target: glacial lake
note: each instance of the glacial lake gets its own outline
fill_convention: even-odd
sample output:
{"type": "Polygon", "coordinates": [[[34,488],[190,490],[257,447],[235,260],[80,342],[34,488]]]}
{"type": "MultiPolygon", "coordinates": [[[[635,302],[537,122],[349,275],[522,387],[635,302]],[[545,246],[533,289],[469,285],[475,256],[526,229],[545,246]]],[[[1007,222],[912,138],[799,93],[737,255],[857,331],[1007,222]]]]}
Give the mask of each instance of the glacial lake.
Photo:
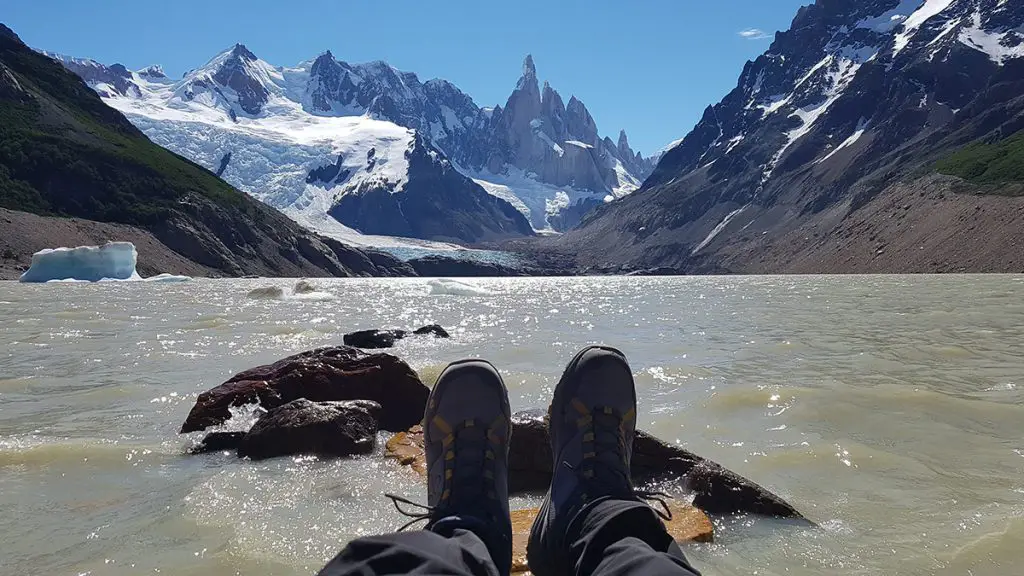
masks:
{"type": "MultiPolygon", "coordinates": [[[[746,516],[715,518],[716,542],[684,546],[687,555],[706,575],[1004,575],[1021,573],[1024,549],[1024,276],[857,276],[851,277],[530,278],[466,280],[464,290],[419,279],[347,279],[315,281],[324,295],[289,297],[293,279],[201,280],[179,284],[110,283],[29,285],[0,282],[0,574],[296,575],[313,573],[353,537],[391,530],[405,522],[382,495],[386,490],[422,501],[426,488],[413,473],[378,455],[348,460],[285,458],[254,463],[223,454],[188,456],[185,451],[201,436],[176,433],[198,394],[247,368],[318,346],[340,344],[344,332],[379,327],[413,328],[436,321],[450,330],[451,340],[408,339],[393,350],[431,383],[445,363],[468,356],[487,357],[503,372],[514,409],[545,407],[565,363],[581,345],[607,342],[628,354],[638,386],[640,427],[733,469],[781,495],[820,525],[815,529],[746,516]],[[250,298],[251,289],[282,286],[281,298],[250,298]]],[[[537,497],[518,497],[512,506],[535,505],[537,497]]]]}

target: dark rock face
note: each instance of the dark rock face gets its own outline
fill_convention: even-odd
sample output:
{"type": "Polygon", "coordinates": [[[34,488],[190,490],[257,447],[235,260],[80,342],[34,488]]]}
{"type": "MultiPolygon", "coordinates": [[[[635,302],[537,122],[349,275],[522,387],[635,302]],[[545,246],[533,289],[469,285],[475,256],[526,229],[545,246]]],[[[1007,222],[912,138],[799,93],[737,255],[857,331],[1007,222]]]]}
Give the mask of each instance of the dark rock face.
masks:
{"type": "MultiPolygon", "coordinates": [[[[1024,43],[1024,7],[996,0],[952,0],[917,26],[904,26],[915,8],[900,0],[867,0],[855,3],[820,0],[799,10],[789,31],[779,33],[767,51],[742,69],[736,88],[718,103],[708,107],[699,123],[680,143],[665,153],[641,190],[619,202],[597,208],[572,233],[549,242],[556,251],[577,254],[582,267],[614,262],[636,269],[667,266],[692,272],[713,267],[741,273],[784,271],[760,268],[767,254],[783,262],[834,248],[841,224],[890,185],[931,170],[936,160],[976,139],[990,140],[1004,137],[1021,128],[1024,57],[1008,48],[1024,43]],[[810,233],[787,235],[802,228],[810,233]]],[[[960,244],[959,234],[984,235],[984,227],[966,228],[951,235],[951,244],[960,244]]]]}
{"type": "Polygon", "coordinates": [[[343,340],[345,345],[365,349],[377,349],[390,348],[394,346],[396,341],[406,337],[407,332],[400,330],[365,330],[343,335],[343,340]]]}
{"type": "Polygon", "coordinates": [[[356,189],[343,195],[329,212],[331,216],[344,224],[367,234],[377,234],[469,243],[500,240],[533,235],[533,230],[524,216],[506,201],[489,194],[480,186],[457,171],[443,155],[418,133],[411,148],[406,154],[409,162],[408,180],[401,191],[394,192],[389,188],[356,189]]]}
{"type": "Polygon", "coordinates": [[[228,152],[223,155],[217,168],[215,174],[219,177],[221,177],[228,166],[230,162],[232,156],[231,152],[228,152]]]}
{"type": "Polygon", "coordinates": [[[254,75],[250,66],[257,61],[256,56],[243,45],[236,44],[230,55],[213,75],[212,79],[219,85],[233,90],[237,95],[239,107],[250,115],[256,115],[260,113],[269,96],[269,91],[254,75]]]}
{"type": "MultiPolygon", "coordinates": [[[[66,67],[70,71],[81,77],[84,81],[90,84],[102,84],[107,87],[106,92],[111,91],[120,96],[137,96],[141,94],[138,85],[133,81],[131,72],[119,63],[107,66],[88,59],[80,59],[51,55],[66,67]]],[[[101,90],[101,96],[110,96],[114,94],[103,94],[101,90]]]]}
{"type": "Polygon", "coordinates": [[[498,264],[465,259],[459,259],[449,258],[437,255],[433,255],[410,260],[406,263],[413,268],[419,276],[426,277],[502,277],[531,275],[538,272],[532,268],[525,266],[515,268],[498,264]]]}
{"type": "Polygon", "coordinates": [[[22,42],[19,36],[12,30],[4,24],[0,24],[0,36],[21,44],[22,42]]]}
{"type": "Polygon", "coordinates": [[[351,172],[342,169],[343,157],[339,155],[336,163],[327,165],[317,168],[311,169],[307,176],[306,181],[307,184],[317,184],[325,187],[329,189],[336,185],[345,181],[351,172]]]}
{"type": "Polygon", "coordinates": [[[347,456],[373,452],[378,425],[377,416],[382,407],[375,402],[362,400],[343,402],[315,402],[302,398],[277,407],[264,414],[241,440],[238,446],[238,455],[255,460],[297,454],[311,454],[331,456],[347,456]]]}
{"type": "Polygon", "coordinates": [[[286,358],[272,364],[257,367],[238,374],[222,384],[200,395],[181,428],[181,433],[198,431],[224,422],[231,417],[229,407],[257,403],[269,410],[301,398],[316,402],[354,400],[369,400],[380,404],[379,424],[381,429],[395,431],[407,429],[421,420],[429,391],[416,374],[404,361],[387,354],[368,354],[352,347],[340,346],[316,349],[286,358]]]}
{"type": "Polygon", "coordinates": [[[157,65],[153,65],[138,71],[138,74],[153,79],[166,79],[167,77],[163,70],[161,66],[157,65]]]}
{"type": "Polygon", "coordinates": [[[31,102],[32,98],[28,91],[23,87],[11,71],[4,65],[0,63],[0,98],[7,99],[22,103],[26,103],[31,102]]]}
{"type": "Polygon", "coordinates": [[[199,454],[224,451],[234,451],[239,447],[246,432],[237,431],[233,432],[213,432],[206,435],[201,442],[190,449],[188,453],[195,454],[199,454]]]}
{"type": "MultiPolygon", "coordinates": [[[[764,488],[714,463],[684,449],[667,444],[645,432],[638,430],[633,444],[632,475],[637,484],[659,479],[682,478],[687,488],[695,494],[694,505],[709,513],[730,513],[741,512],[790,518],[802,518],[801,514],[790,505],[764,488]]],[[[509,484],[511,492],[545,491],[550,483],[553,459],[544,410],[518,412],[513,415],[513,428],[509,459],[509,484]]]]}

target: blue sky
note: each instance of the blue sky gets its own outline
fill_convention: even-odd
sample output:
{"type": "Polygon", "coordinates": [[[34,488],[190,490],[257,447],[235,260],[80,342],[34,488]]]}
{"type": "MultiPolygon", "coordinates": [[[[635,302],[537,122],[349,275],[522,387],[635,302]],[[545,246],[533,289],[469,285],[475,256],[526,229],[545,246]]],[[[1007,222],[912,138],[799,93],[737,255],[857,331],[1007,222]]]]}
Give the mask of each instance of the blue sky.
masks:
{"type": "Polygon", "coordinates": [[[33,47],[111,63],[120,62],[133,69],[160,63],[173,78],[201,64],[237,41],[245,44],[260,57],[275,65],[293,65],[330,49],[338,59],[354,62],[383,59],[397,68],[417,73],[422,80],[439,77],[452,81],[482,106],[503,105],[519,76],[524,55],[533,53],[541,80],[549,80],[566,101],[574,93],[589,107],[603,135],[615,136],[624,127],[633,146],[647,155],[688,133],[706,106],[717,101],[734,87],[744,62],[767,50],[773,31],[786,29],[804,0],[523,0],[496,2],[489,0],[307,0],[286,2],[262,0],[176,0],[164,3],[153,0],[16,0],[6,3],[0,18],[33,47]]]}

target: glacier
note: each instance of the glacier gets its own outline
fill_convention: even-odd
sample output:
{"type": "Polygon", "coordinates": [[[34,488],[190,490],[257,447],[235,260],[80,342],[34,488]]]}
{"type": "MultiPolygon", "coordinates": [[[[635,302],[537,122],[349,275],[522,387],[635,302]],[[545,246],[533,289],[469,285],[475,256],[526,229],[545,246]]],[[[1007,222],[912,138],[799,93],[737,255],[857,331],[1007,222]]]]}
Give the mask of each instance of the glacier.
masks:
{"type": "MultiPolygon", "coordinates": [[[[567,177],[571,162],[544,176],[493,151],[485,135],[512,129],[510,115],[500,122],[501,108],[479,109],[468,96],[444,80],[419,81],[414,74],[399,71],[382,62],[353,65],[335,59],[329,51],[293,67],[270,65],[239,44],[215,56],[206,64],[175,80],[152,68],[133,72],[119,65],[108,67],[93,61],[46,53],[83,78],[110,106],[120,111],[153,141],[205,167],[243,191],[276,208],[311,230],[352,245],[396,248],[458,249],[446,242],[367,235],[342,224],[328,214],[341,197],[381,189],[400,194],[409,179],[408,155],[418,134],[424,135],[449,158],[457,171],[479,184],[486,192],[512,204],[537,231],[549,231],[565,222],[552,212],[583,202],[594,204],[618,199],[638,189],[644,177],[636,171],[654,167],[630,148],[623,132],[618,143],[597,137],[596,125],[584,106],[573,97],[567,110],[556,109],[556,116],[578,114],[583,136],[572,134],[549,144],[558,156],[572,156],[584,168],[592,155],[605,171],[599,186],[567,177]]],[[[530,120],[529,138],[551,141],[542,110],[531,110],[547,102],[560,105],[560,97],[545,84],[544,98],[535,87],[536,75],[529,56],[529,77],[519,81],[538,100],[525,107],[539,116],[530,120]]]]}
{"type": "Polygon", "coordinates": [[[30,268],[20,277],[19,281],[29,283],[58,282],[142,281],[159,282],[174,282],[190,280],[190,277],[167,274],[162,274],[149,278],[143,278],[136,272],[137,250],[132,242],[109,242],[103,246],[81,246],[74,248],[64,247],[40,250],[33,255],[30,268]]]}

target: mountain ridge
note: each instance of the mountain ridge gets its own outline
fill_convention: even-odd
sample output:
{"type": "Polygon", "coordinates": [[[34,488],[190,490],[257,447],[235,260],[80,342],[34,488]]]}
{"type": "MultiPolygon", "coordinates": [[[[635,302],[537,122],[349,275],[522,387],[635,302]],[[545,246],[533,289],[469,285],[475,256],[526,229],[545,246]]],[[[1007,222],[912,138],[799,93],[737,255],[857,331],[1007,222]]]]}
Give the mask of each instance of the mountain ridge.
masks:
{"type": "MultiPolygon", "coordinates": [[[[511,203],[540,231],[573,224],[564,217],[574,206],[577,213],[635,190],[654,164],[631,149],[623,131],[617,143],[596,137],[596,125],[583,104],[574,95],[567,110],[557,105],[545,115],[531,101],[527,118],[514,108],[515,90],[504,107],[482,108],[452,83],[437,78],[422,83],[414,73],[400,71],[380,61],[353,65],[337,59],[329,50],[295,67],[275,67],[261,60],[240,43],[176,80],[128,71],[120,65],[105,66],[89,60],[50,54],[89,82],[108,103],[122,111],[161,144],[223,174],[231,183],[292,214],[305,209],[294,205],[303,196],[310,199],[299,203],[327,205],[350,189],[366,189],[354,165],[348,165],[350,179],[332,194],[308,188],[296,173],[267,186],[268,173],[243,173],[231,166],[243,160],[247,153],[223,143],[218,150],[196,150],[195,131],[183,126],[191,141],[182,143],[169,123],[201,122],[225,132],[224,120],[258,130],[261,124],[274,124],[273,131],[289,120],[330,124],[340,118],[362,117],[390,123],[424,134],[456,167],[488,193],[511,203]],[[567,140],[573,133],[552,129],[553,115],[569,114],[571,121],[593,130],[593,138],[567,140]],[[229,151],[232,155],[227,166],[219,166],[229,151]]],[[[337,159],[336,149],[289,159],[288,167],[303,163],[307,173],[337,159]]],[[[274,167],[268,149],[291,136],[268,135],[262,130],[263,141],[252,154],[263,156],[268,170],[274,167]]],[[[305,214],[296,219],[302,222],[323,222],[323,213],[339,213],[331,205],[315,215],[305,214]]],[[[397,176],[379,187],[393,191],[400,185],[397,176]]],[[[320,232],[330,234],[338,228],[327,224],[320,232]]],[[[532,57],[527,57],[536,83],[532,57]]]]}
{"type": "MultiPolygon", "coordinates": [[[[930,189],[938,196],[953,190],[969,191],[970,186],[945,187],[922,177],[934,172],[935,161],[975,140],[1000,140],[1024,126],[1024,8],[999,0],[872,0],[856,3],[820,0],[799,10],[790,29],[779,33],[764,54],[745,65],[735,88],[718,103],[708,107],[696,127],[663,156],[639,192],[589,213],[578,228],[559,238],[540,241],[537,248],[574,260],[579,268],[620,269],[670,268],[677,271],[784,272],[796,266],[798,252],[862,262],[849,271],[873,271],[872,264],[835,250],[838,234],[854,234],[842,224],[863,208],[889,195],[906,193],[899,183],[919,180],[923,194],[911,207],[924,203],[930,189]]],[[[937,237],[922,249],[959,253],[953,242],[985,243],[977,223],[965,222],[961,237],[937,237]]],[[[846,242],[844,251],[879,251],[870,235],[846,242]]],[[[981,268],[998,269],[1000,263],[989,260],[981,268]]],[[[822,270],[842,271],[841,265],[823,265],[822,270]]],[[[937,261],[936,270],[954,268],[937,261]]],[[[813,271],[805,262],[798,269],[813,271]]]]}

